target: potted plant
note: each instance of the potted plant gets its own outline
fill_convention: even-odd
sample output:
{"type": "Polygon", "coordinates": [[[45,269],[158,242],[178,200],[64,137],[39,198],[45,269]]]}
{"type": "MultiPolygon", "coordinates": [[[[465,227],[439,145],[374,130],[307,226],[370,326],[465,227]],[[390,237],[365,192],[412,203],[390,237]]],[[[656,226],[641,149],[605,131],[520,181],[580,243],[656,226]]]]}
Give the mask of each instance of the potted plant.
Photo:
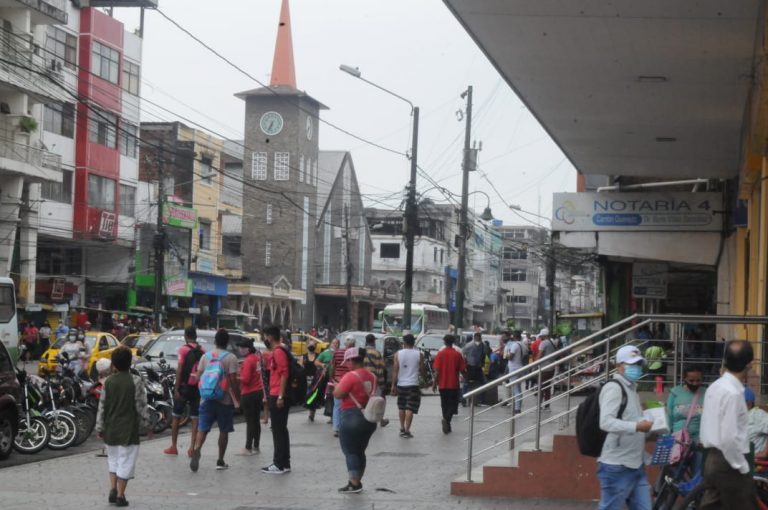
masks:
{"type": "Polygon", "coordinates": [[[22,116],[19,121],[19,128],[22,132],[29,133],[35,132],[38,128],[38,122],[32,117],[26,116],[22,116]]]}

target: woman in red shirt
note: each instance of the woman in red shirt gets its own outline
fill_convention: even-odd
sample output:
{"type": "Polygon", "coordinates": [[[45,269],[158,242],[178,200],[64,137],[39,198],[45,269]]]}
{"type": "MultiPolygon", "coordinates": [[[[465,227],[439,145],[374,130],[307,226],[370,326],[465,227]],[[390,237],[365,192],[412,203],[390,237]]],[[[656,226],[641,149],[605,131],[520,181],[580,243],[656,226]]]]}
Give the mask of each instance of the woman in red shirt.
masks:
{"type": "Polygon", "coordinates": [[[264,400],[264,388],[262,376],[263,358],[261,353],[257,352],[252,339],[244,339],[239,344],[240,351],[245,357],[240,370],[241,407],[246,423],[246,447],[237,454],[248,456],[259,452],[259,447],[261,431],[260,418],[264,400]]]}
{"type": "Polygon", "coordinates": [[[365,451],[372,435],[377,425],[366,420],[361,410],[366,406],[370,397],[376,392],[376,376],[364,367],[364,362],[366,355],[366,349],[355,347],[346,348],[344,355],[343,364],[347,365],[349,372],[345,374],[335,388],[333,394],[334,398],[341,400],[339,435],[342,451],[345,456],[349,479],[348,484],[337,491],[341,493],[359,493],[363,490],[361,480],[366,467],[366,458],[365,451]]]}

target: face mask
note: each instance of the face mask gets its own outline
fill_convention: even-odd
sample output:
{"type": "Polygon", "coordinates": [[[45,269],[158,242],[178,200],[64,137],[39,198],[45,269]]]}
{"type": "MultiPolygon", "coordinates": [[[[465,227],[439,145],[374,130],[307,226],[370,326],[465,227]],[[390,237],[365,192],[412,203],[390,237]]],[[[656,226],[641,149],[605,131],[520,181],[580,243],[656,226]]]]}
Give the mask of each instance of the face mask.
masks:
{"type": "Polygon", "coordinates": [[[638,364],[633,364],[625,367],[624,373],[624,377],[631,382],[636,382],[642,377],[643,373],[643,368],[638,364]]]}
{"type": "Polygon", "coordinates": [[[309,352],[314,352],[316,351],[316,347],[314,346],[309,346],[308,349],[309,352]]]}
{"type": "Polygon", "coordinates": [[[700,384],[693,385],[691,384],[686,383],[686,385],[691,392],[696,393],[701,386],[700,384]]]}

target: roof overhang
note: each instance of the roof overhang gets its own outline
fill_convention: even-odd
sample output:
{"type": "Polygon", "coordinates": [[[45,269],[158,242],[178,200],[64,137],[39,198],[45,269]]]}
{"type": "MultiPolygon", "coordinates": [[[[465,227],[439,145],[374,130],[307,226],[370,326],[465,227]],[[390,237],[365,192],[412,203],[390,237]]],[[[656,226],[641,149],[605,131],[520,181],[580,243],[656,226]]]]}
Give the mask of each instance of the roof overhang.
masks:
{"type": "Polygon", "coordinates": [[[579,0],[443,0],[484,53],[581,173],[602,175],[671,178],[705,177],[726,178],[738,175],[746,111],[763,30],[763,3],[758,0],[703,0],[692,2],[617,0],[610,2],[579,0]]]}

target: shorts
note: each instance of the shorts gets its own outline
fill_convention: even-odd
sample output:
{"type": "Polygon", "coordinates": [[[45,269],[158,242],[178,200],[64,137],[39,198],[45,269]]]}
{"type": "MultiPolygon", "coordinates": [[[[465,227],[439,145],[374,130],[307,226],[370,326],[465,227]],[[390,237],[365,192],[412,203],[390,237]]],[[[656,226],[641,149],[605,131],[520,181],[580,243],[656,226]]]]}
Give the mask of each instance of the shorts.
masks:
{"type": "Polygon", "coordinates": [[[191,418],[195,419],[199,417],[200,397],[198,388],[191,386],[182,386],[179,390],[182,398],[174,400],[174,404],[172,414],[176,418],[184,416],[184,410],[187,404],[189,404],[189,414],[191,418]]]}
{"type": "Polygon", "coordinates": [[[417,414],[420,407],[421,399],[421,391],[419,386],[409,386],[407,387],[397,386],[397,406],[399,410],[406,410],[411,411],[415,414],[417,414]]]}
{"type": "Polygon", "coordinates": [[[115,473],[117,477],[123,480],[128,480],[134,478],[135,467],[139,450],[139,445],[118,446],[113,446],[107,445],[106,448],[109,473],[115,473]]]}
{"type": "Polygon", "coordinates": [[[209,432],[212,428],[214,421],[218,424],[219,431],[223,433],[229,433],[234,432],[233,420],[234,416],[234,405],[226,405],[219,401],[215,400],[208,400],[201,403],[199,409],[199,417],[198,430],[205,433],[209,432]]]}

